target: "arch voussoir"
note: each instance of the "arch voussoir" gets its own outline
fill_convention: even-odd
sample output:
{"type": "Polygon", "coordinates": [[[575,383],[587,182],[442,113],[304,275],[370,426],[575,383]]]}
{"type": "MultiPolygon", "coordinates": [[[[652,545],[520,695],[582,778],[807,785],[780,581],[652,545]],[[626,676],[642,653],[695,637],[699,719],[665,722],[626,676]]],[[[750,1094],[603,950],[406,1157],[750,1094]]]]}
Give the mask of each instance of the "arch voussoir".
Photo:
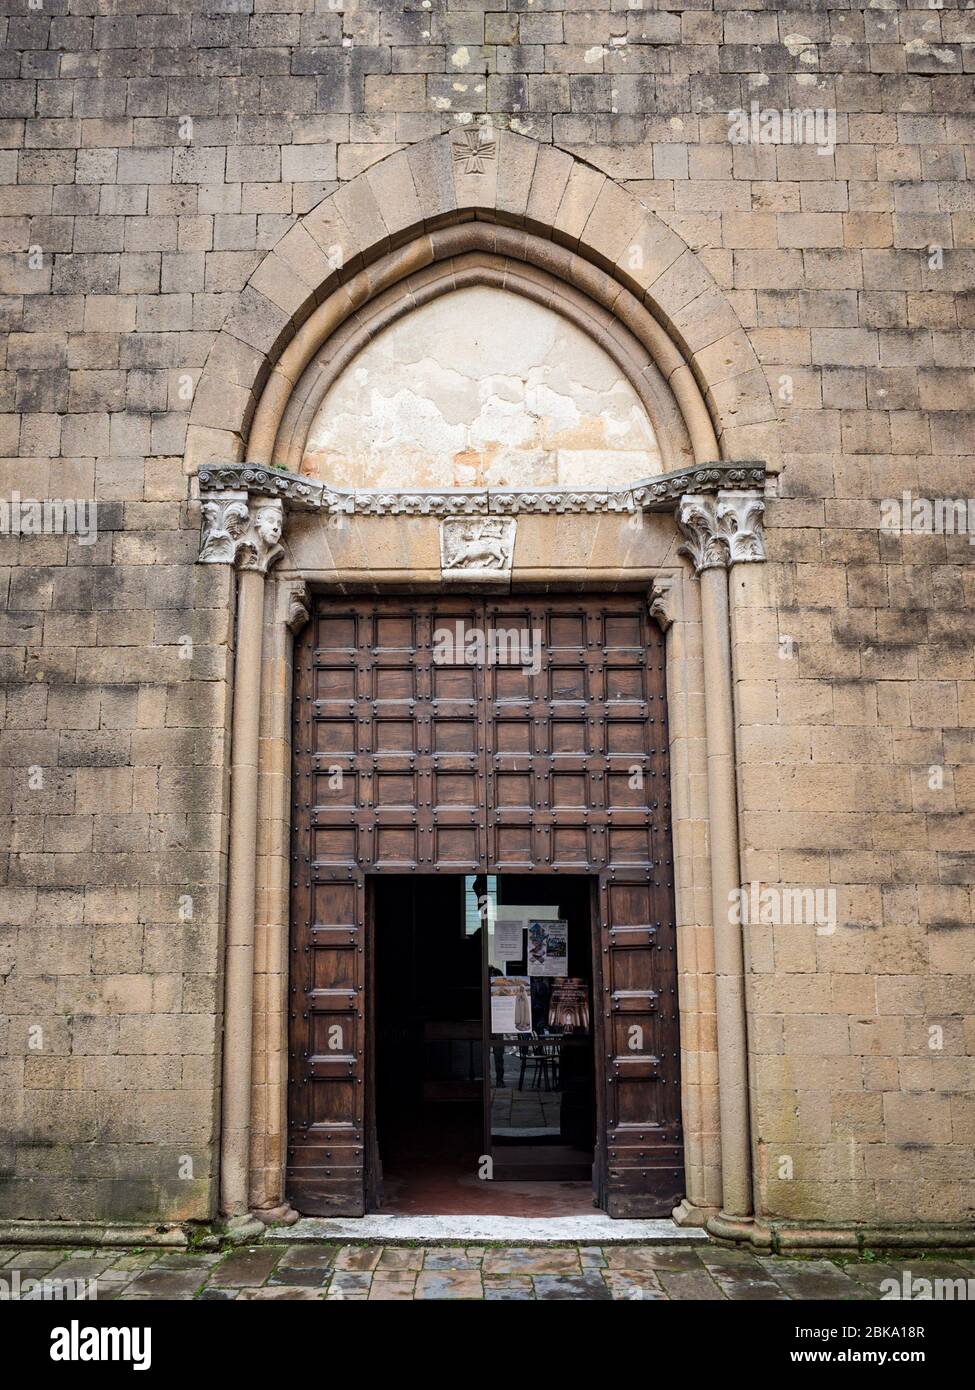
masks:
{"type": "Polygon", "coordinates": [[[647,342],[686,419],[688,410],[707,413],[715,457],[775,456],[775,409],[764,373],[733,308],[702,262],[678,235],[619,184],[567,152],[513,132],[471,127],[396,151],[329,195],[287,232],[254,270],[208,357],[195,396],[187,435],[186,468],[190,473],[208,462],[250,460],[255,449],[269,463],[275,442],[267,420],[280,421],[290,395],[318,347],[364,305],[459,250],[509,255],[556,275],[573,291],[587,295],[620,320],[622,331],[647,342]]]}

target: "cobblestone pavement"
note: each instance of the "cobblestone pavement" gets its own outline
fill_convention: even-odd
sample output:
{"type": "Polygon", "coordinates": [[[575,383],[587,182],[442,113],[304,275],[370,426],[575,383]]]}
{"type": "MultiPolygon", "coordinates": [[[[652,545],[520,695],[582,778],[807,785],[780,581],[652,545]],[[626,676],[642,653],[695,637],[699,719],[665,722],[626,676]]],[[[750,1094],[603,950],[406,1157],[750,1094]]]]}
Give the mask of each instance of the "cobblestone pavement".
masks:
{"type": "Polygon", "coordinates": [[[27,1280],[97,1280],[97,1299],[305,1300],[528,1300],[699,1299],[728,1300],[878,1299],[882,1281],[910,1271],[915,1278],[975,1279],[975,1258],[936,1258],[838,1262],[822,1258],[758,1257],[744,1252],[708,1246],[677,1248],[673,1246],[433,1247],[281,1243],[239,1248],[226,1253],[96,1248],[80,1250],[41,1248],[0,1250],[0,1277],[7,1292],[19,1284],[22,1297],[28,1292],[27,1280]]]}

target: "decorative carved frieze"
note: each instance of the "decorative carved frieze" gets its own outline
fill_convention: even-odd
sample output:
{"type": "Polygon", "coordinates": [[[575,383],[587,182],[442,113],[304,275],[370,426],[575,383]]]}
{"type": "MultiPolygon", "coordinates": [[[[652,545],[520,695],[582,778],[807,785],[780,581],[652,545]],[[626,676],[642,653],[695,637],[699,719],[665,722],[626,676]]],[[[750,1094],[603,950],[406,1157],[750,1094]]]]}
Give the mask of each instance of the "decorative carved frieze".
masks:
{"type": "Polygon", "coordinates": [[[631,512],[637,510],[630,490],[607,492],[595,490],[552,490],[547,491],[491,490],[488,494],[488,511],[505,515],[526,514],[616,512],[631,512]]]}
{"type": "Polygon", "coordinates": [[[677,520],[686,541],[680,550],[692,558],[696,571],[765,559],[762,532],[764,469],[763,463],[703,464],[612,491],[593,489],[445,489],[430,492],[341,490],[284,471],[251,464],[212,464],[198,470],[203,526],[200,560],[209,563],[231,563],[265,572],[279,555],[284,509],[369,516],[427,516],[441,518],[442,571],[444,576],[500,580],[510,576],[515,523],[504,520],[523,514],[662,512],[677,506],[677,520]],[[488,526],[471,525],[475,520],[494,518],[488,526]]]}
{"type": "Polygon", "coordinates": [[[238,490],[282,499],[291,505],[317,509],[321,508],[326,495],[333,495],[324,483],[277,469],[244,463],[210,464],[200,468],[197,474],[201,494],[238,490]]]}
{"type": "Polygon", "coordinates": [[[383,490],[342,490],[284,471],[247,464],[210,464],[198,471],[201,496],[214,491],[236,490],[280,497],[289,507],[374,516],[395,515],[503,515],[565,513],[603,513],[671,510],[684,496],[726,489],[763,490],[765,475],[763,463],[707,463],[639,482],[628,488],[612,490],[571,488],[523,489],[443,489],[435,491],[383,490]]]}
{"type": "Polygon", "coordinates": [[[444,580],[460,580],[466,583],[490,582],[496,583],[510,580],[517,522],[513,519],[486,516],[469,518],[447,517],[441,521],[441,572],[444,580]]]}
{"type": "Polygon", "coordinates": [[[762,492],[766,476],[764,463],[756,462],[720,463],[699,465],[636,484],[631,491],[635,506],[644,510],[668,510],[685,496],[713,493],[721,489],[744,489],[762,492]]]}
{"type": "Polygon", "coordinates": [[[346,494],[351,504],[348,510],[357,514],[374,516],[391,515],[424,515],[439,516],[485,514],[489,511],[487,494],[483,492],[457,490],[447,493],[368,492],[359,491],[346,494]]]}
{"type": "Polygon", "coordinates": [[[269,567],[284,551],[280,544],[284,521],[284,509],[282,499],[237,491],[206,495],[202,502],[202,524],[200,562],[233,564],[242,569],[253,569],[266,574],[269,567]]]}
{"type": "Polygon", "coordinates": [[[683,496],[677,511],[677,522],[685,538],[679,552],[690,557],[698,574],[709,568],[728,568],[739,562],[762,561],[765,557],[762,521],[764,502],[756,493],[742,490],[722,490],[711,496],[683,496]]]}

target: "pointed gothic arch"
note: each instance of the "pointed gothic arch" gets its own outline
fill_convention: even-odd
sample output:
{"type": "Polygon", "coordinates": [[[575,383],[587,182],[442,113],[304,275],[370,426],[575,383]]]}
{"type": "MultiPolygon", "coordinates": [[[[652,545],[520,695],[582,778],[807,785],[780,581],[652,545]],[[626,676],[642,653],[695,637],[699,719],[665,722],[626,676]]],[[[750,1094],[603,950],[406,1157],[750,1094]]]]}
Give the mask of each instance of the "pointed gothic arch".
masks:
{"type": "Polygon", "coordinates": [[[766,473],[777,473],[775,411],[764,373],[729,301],[683,240],[610,178],[565,152],[505,131],[437,137],[388,157],[326,198],[286,233],[255,269],[209,355],[194,397],[184,463],[204,499],[204,562],[234,563],[240,572],[234,688],[221,1172],[224,1212],[279,1208],[284,1192],[287,981],[289,744],[291,636],[309,616],[308,583],[330,587],[443,582],[440,561],[421,569],[393,520],[384,531],[393,557],[379,573],[360,558],[338,562],[325,528],[329,516],[423,519],[422,553],[429,556],[439,518],[460,512],[553,512],[540,566],[523,568],[521,581],[534,585],[599,582],[650,585],[651,611],[667,632],[679,918],[684,924],[681,1019],[694,1036],[683,1054],[687,1187],[684,1220],[723,1220],[722,1234],[738,1234],[752,1210],[741,937],[724,925],[729,889],[739,881],[728,572],[733,564],[763,559],[760,495],[766,473]],[[315,409],[344,365],[390,323],[437,295],[468,284],[496,284],[533,298],[585,327],[633,385],[678,466],[623,491],[469,496],[340,493],[292,470],[315,409]],[[650,519],[642,567],[596,569],[599,526],[632,512],[671,512],[650,519]],[[591,523],[574,568],[555,574],[544,566],[565,543],[564,515],[579,531],[591,523]],[[263,577],[280,560],[272,584],[263,577]]]}
{"type": "Polygon", "coordinates": [[[279,429],[300,379],[316,353],[332,338],[361,344],[387,320],[391,301],[403,312],[429,292],[430,281],[451,273],[477,274],[479,257],[502,259],[538,284],[561,285],[562,313],[572,300],[589,315],[592,330],[626,359],[648,357],[676,402],[694,443],[695,462],[763,458],[771,472],[776,469],[775,409],[764,373],[732,306],[700,259],[674,231],[613,180],[569,153],[506,130],[477,145],[457,135],[435,137],[387,157],[325,198],[290,229],[255,268],[212,348],[195,392],[186,445],[187,472],[214,462],[281,463],[275,452],[279,429]]]}

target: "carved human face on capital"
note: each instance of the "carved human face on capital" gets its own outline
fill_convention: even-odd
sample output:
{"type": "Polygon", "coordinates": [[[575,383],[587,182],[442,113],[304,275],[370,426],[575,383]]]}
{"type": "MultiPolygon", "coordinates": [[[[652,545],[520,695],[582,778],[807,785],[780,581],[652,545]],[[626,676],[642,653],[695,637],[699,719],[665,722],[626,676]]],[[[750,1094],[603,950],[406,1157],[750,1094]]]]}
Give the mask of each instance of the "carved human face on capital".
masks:
{"type": "Polygon", "coordinates": [[[269,548],[278,544],[281,538],[283,530],[282,512],[279,506],[275,507],[262,507],[257,514],[256,523],[256,528],[260,537],[269,548]]]}

